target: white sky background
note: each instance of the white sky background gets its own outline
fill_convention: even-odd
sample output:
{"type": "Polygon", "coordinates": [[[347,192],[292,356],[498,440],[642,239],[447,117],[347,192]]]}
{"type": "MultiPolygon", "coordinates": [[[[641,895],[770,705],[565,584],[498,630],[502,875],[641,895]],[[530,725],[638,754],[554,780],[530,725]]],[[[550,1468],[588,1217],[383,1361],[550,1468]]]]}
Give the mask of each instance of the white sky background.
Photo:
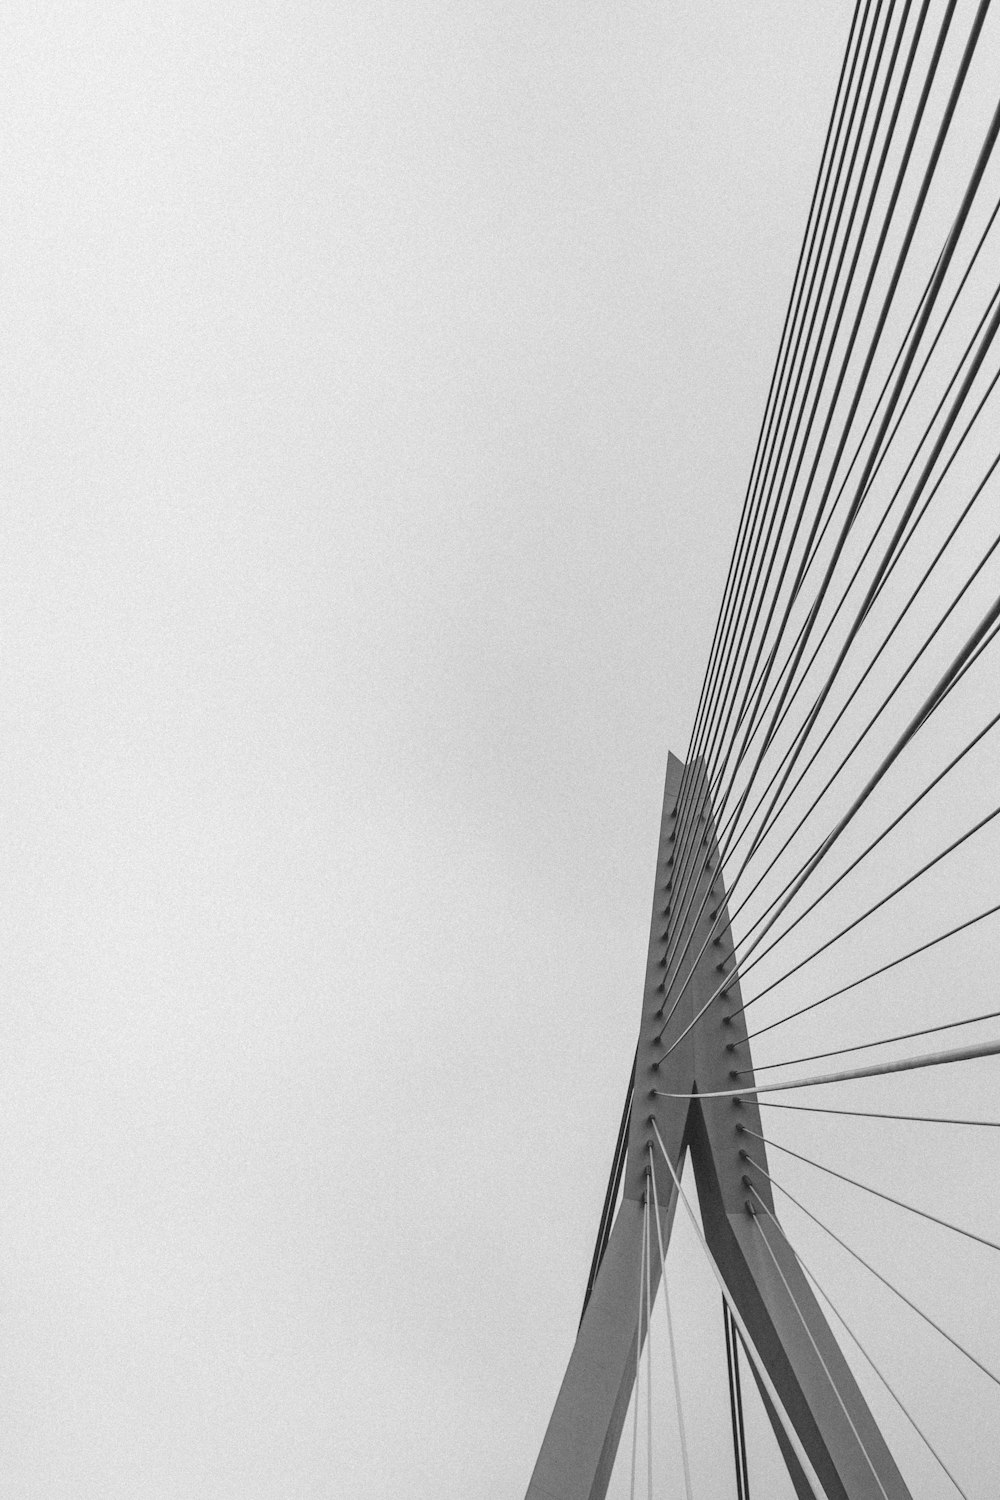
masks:
{"type": "MultiPolygon", "coordinates": [[[[638,1022],[665,754],[685,751],[849,20],[847,0],[646,4],[147,5],[9,5],[0,70],[6,539],[2,552],[4,811],[8,857],[0,1017],[0,1470],[9,1500],[272,1500],[504,1497],[523,1493],[572,1343],[638,1022]]],[[[705,1475],[732,1476],[727,1412],[699,1439],[705,1475]]],[[[703,1308],[721,1348],[717,1296],[703,1284],[687,1304],[693,1354],[703,1308]]]]}

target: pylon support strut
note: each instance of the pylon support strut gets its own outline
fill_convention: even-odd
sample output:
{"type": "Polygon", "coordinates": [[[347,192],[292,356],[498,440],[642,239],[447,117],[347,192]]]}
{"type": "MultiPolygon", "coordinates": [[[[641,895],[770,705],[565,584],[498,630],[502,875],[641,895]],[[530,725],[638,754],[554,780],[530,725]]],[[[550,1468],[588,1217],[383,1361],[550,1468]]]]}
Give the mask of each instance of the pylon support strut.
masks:
{"type": "MultiPolygon", "coordinates": [[[[677,1199],[675,1182],[655,1142],[654,1123],[679,1181],[690,1152],[706,1243],[772,1386],[823,1491],[816,1496],[752,1361],[754,1375],[799,1500],[911,1500],[901,1476],[776,1217],[756,1223],[753,1198],[746,1186],[740,1123],[763,1135],[756,1100],[696,1097],[731,1088],[730,1071],[738,1067],[752,1084],[752,1062],[737,978],[668,1056],[657,1036],[694,959],[690,956],[666,990],[665,956],[676,935],[694,956],[701,949],[716,910],[722,914],[715,941],[707,945],[673,1015],[664,1041],[681,1034],[719,985],[719,963],[731,958],[733,945],[703,767],[696,762],[688,778],[692,807],[705,806],[703,844],[709,857],[692,902],[671,905],[675,823],[683,764],[671,754],[668,759],[642,1012],[621,1201],[596,1275],[565,1375],[527,1492],[527,1500],[604,1500],[634,1383],[637,1344],[645,1340],[636,1290],[641,1254],[646,1177],[652,1155],[663,1242],[668,1247],[677,1199]],[[660,1098],[660,1091],[695,1096],[677,1099],[660,1098]],[[711,882],[713,900],[701,900],[711,882]]],[[[755,1173],[754,1187],[773,1214],[774,1206],[768,1180],[755,1173]]],[[[651,1290],[657,1289],[661,1267],[655,1256],[651,1268],[651,1290]]],[[[755,1154],[767,1168],[766,1147],[755,1141],[755,1154]]]]}

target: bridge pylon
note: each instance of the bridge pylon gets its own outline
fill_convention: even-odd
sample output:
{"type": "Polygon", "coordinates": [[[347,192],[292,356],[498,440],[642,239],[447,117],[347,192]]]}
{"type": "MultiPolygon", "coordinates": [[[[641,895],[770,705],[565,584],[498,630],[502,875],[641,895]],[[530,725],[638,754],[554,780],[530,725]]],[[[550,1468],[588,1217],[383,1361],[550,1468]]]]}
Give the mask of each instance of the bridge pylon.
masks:
{"type": "MultiPolygon", "coordinates": [[[[768,1171],[766,1146],[739,1127],[763,1137],[757,1100],[701,1097],[733,1088],[734,1070],[748,1087],[754,1078],[739,983],[735,976],[696,1024],[691,1024],[721,983],[734,951],[714,822],[701,763],[694,763],[684,785],[681,842],[693,839],[707,857],[690,862],[690,879],[673,864],[683,763],[671,754],[668,759],[641,1020],[631,1091],[631,1110],[621,1136],[621,1198],[610,1234],[600,1237],[583,1317],[527,1493],[527,1500],[604,1500],[630,1400],[645,1329],[638,1293],[649,1171],[654,1173],[663,1245],[668,1247],[678,1192],[655,1137],[657,1131],[679,1181],[690,1152],[705,1238],[731,1303],[752,1343],[751,1367],[799,1500],[910,1500],[910,1495],[812,1290],[778,1223],[768,1179],[747,1162],[746,1153],[768,1171]],[[687,950],[680,966],[666,955],[687,950]]],[[[650,1259],[651,1287],[659,1285],[659,1254],[650,1259]]]]}

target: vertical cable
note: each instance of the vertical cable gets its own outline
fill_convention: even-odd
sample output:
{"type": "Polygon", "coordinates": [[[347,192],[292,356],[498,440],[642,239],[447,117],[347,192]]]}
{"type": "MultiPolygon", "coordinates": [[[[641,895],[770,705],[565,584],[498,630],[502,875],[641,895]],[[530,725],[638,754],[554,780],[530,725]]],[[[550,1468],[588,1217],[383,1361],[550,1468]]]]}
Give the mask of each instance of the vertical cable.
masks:
{"type": "Polygon", "coordinates": [[[630,1487],[630,1500],[635,1500],[638,1423],[640,1365],[642,1342],[643,1287],[645,1272],[645,1234],[644,1232],[640,1260],[636,1347],[635,1374],[633,1408],[633,1426],[630,1487]]]}
{"type": "MultiPolygon", "coordinates": [[[[939,1454],[863,1345],[809,1268],[802,1259],[798,1251],[789,1245],[801,1268],[840,1322],[858,1349],[956,1490],[963,1500],[969,1499],[939,1454]]],[[[751,1186],[751,1190],[771,1219],[777,1224],[776,1216],[756,1189],[751,1186]]]]}
{"type": "Polygon", "coordinates": [[[760,1218],[754,1211],[754,1222],[765,1245],[780,1279],[806,1333],[810,1343],[835,1395],[837,1400],[885,1500],[890,1500],[872,1459],[846,1405],[830,1370],[814,1338],[808,1323],[790,1287],[774,1251],[765,1233],[760,1218]]]}
{"type": "Polygon", "coordinates": [[[730,1319],[728,1306],[723,1298],[722,1304],[726,1349],[726,1358],[735,1469],[736,1478],[737,1500],[746,1500],[742,1482],[741,1455],[733,1367],[733,1351],[730,1327],[730,1319]]]}
{"type": "Polygon", "coordinates": [[[650,1270],[650,1234],[649,1230],[650,1208],[649,1179],[647,1173],[647,1191],[645,1197],[644,1226],[645,1296],[646,1323],[647,1407],[647,1492],[648,1500],[653,1500],[653,1468],[652,1409],[652,1355],[650,1319],[651,1313],[650,1270]]]}
{"type": "Polygon", "coordinates": [[[766,1393],[805,1478],[817,1500],[829,1500],[828,1493],[821,1482],[778,1393],[765,1364],[755,1349],[749,1331],[733,1301],[725,1280],[709,1247],[663,1142],[655,1118],[651,1118],[651,1124],[658,1146],[693,1229],[738,1329],[749,1357],[753,1359],[761,1386],[766,1393]]]}
{"type": "Polygon", "coordinates": [[[734,1379],[736,1394],[736,1408],[739,1431],[739,1441],[743,1488],[743,1500],[750,1500],[745,1425],[742,1398],[739,1359],[739,1343],[735,1326],[730,1315],[732,1338],[734,1379]]]}
{"type": "Polygon", "coordinates": [[[653,1205],[656,1223],[661,1266],[661,1278],[667,1322],[669,1345],[682,1460],[687,1500],[692,1500],[692,1490],[677,1358],[672,1316],[666,1275],[665,1252],[663,1242],[658,1199],[653,1168],[651,1143],[648,1149],[650,1158],[648,1176],[652,1186],[653,1205]]]}

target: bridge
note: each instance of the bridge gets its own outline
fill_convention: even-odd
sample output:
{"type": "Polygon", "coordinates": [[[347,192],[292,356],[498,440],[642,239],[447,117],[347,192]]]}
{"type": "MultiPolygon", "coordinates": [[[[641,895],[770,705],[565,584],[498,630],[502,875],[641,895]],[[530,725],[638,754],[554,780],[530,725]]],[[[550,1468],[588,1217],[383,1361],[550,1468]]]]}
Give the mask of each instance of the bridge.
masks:
{"type": "Polygon", "coordinates": [[[1000,1357],[990,1316],[969,1337],[937,1313],[934,1279],[948,1277],[984,1307],[996,1300],[1000,1230],[994,1198],[1000,1003],[976,957],[1000,910],[995,837],[1000,806],[996,637],[1000,627],[1000,464],[995,386],[1000,378],[1000,177],[997,33],[988,3],[861,0],[855,5],[689,746],[667,762],[636,1050],[624,1097],[579,1325],[527,1493],[529,1500],[602,1500],[614,1480],[631,1495],[696,1495],[685,1425],[685,1374],[673,1327],[686,1287],[672,1272],[671,1243],[684,1225],[716,1283],[724,1340],[734,1496],[755,1492],[745,1406],[758,1401],[800,1500],[900,1500],[923,1494],[967,1496],[1000,1424],[1000,1357]],[[932,1337],[942,1388],[940,1410],[920,1410],[906,1376],[871,1353],[870,1316],[833,1300],[811,1250],[819,1236],[877,1286],[882,1316],[932,1337]],[[836,1220],[844,1191],[903,1223],[876,1258],[860,1251],[836,1220]],[[942,1419],[946,1387],[979,1381],[991,1426],[942,1419]],[[653,1339],[667,1351],[653,1387],[653,1339]]]}

